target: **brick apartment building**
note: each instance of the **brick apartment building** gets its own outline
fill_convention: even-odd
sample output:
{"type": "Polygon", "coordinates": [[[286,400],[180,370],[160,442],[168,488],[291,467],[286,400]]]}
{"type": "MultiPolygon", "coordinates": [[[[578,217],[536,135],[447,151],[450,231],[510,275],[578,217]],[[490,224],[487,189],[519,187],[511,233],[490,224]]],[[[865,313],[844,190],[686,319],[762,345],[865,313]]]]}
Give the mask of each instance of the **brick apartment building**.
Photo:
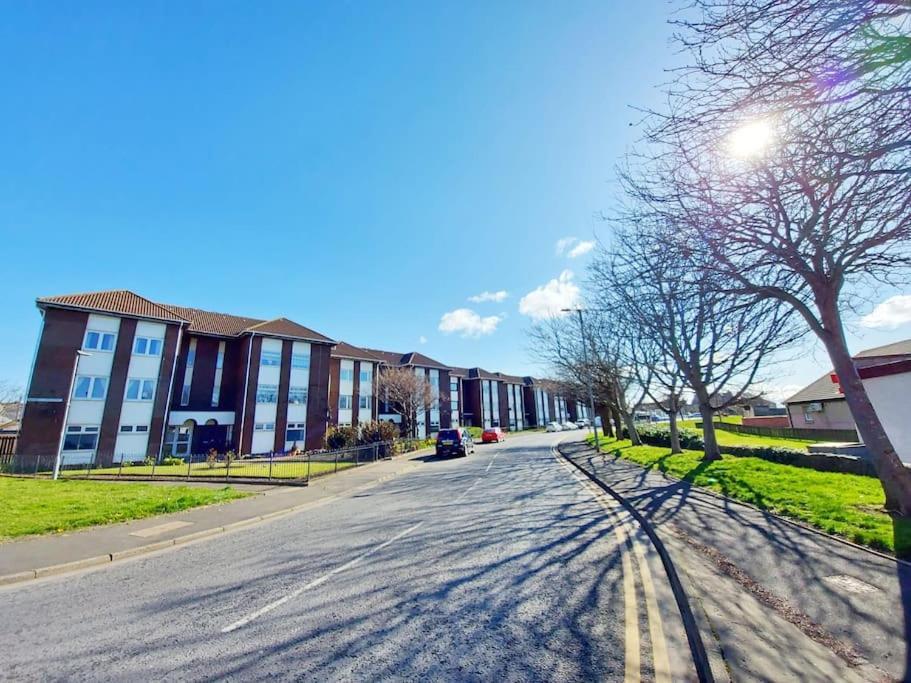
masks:
{"type": "MultiPolygon", "coordinates": [[[[424,438],[442,429],[446,429],[452,427],[451,402],[450,398],[451,390],[450,373],[452,368],[418,352],[399,353],[372,349],[365,350],[381,361],[377,372],[382,373],[385,367],[402,367],[411,369],[420,376],[426,378],[432,388],[434,396],[431,404],[428,409],[419,413],[416,422],[416,434],[418,438],[424,438]]],[[[379,396],[378,419],[401,423],[401,416],[383,396],[379,396]]]]}
{"type": "Polygon", "coordinates": [[[331,352],[330,358],[329,423],[334,426],[356,426],[378,418],[378,405],[376,399],[376,373],[382,360],[369,351],[343,342],[338,342],[331,352]]]}
{"type": "Polygon", "coordinates": [[[111,462],[230,449],[246,454],[322,447],[328,418],[329,370],[332,339],[286,318],[263,320],[153,302],[126,289],[42,298],[36,301],[43,320],[29,384],[17,452],[24,457],[55,455],[61,448],[66,462],[111,462]]]}

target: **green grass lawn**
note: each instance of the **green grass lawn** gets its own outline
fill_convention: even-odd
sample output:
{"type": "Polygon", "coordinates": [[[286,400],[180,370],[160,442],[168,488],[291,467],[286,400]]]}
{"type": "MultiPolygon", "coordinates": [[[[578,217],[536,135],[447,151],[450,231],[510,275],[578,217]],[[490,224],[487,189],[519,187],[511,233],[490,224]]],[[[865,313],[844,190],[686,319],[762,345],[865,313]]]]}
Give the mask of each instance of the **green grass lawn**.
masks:
{"type": "MultiPolygon", "coordinates": [[[[151,476],[152,466],[142,465],[124,466],[121,471],[117,466],[106,468],[93,468],[90,472],[85,469],[65,469],[60,474],[65,478],[83,477],[90,473],[94,475],[115,475],[119,473],[123,476],[151,476]]],[[[231,464],[229,477],[269,477],[269,461],[256,461],[236,461],[231,464]]],[[[287,461],[275,460],[272,469],[272,478],[279,479],[306,478],[308,467],[307,461],[287,461]]],[[[225,463],[217,463],[215,467],[210,467],[207,462],[192,464],[189,473],[191,477],[225,477],[226,471],[225,463]]],[[[154,476],[187,476],[187,465],[155,465],[154,476]]],[[[314,477],[333,472],[337,469],[334,462],[311,461],[310,466],[310,475],[314,477]]],[[[354,462],[338,462],[338,471],[354,466],[354,462]]]]}
{"type": "MultiPolygon", "coordinates": [[[[797,449],[805,452],[807,445],[818,442],[815,440],[795,439],[758,435],[736,433],[716,428],[715,433],[720,446],[731,445],[781,447],[797,449]]],[[[677,423],[680,427],[694,430],[701,434],[702,430],[695,427],[697,420],[684,420],[677,423]]],[[[733,418],[743,419],[738,416],[728,416],[723,421],[734,423],[733,418]]]]}
{"type": "Polygon", "coordinates": [[[758,458],[725,456],[718,462],[702,463],[702,452],[689,451],[672,456],[668,448],[655,446],[632,446],[629,441],[611,440],[602,446],[602,450],[639,464],[649,469],[653,468],[722,494],[754,505],[762,509],[807,523],[829,533],[837,534],[854,542],[907,557],[911,551],[911,520],[895,520],[884,511],[884,495],[879,481],[874,478],[848,474],[824,472],[770,462],[758,458]]]}
{"type": "Polygon", "coordinates": [[[0,542],[27,535],[60,532],[95,525],[116,523],[230,500],[248,495],[228,487],[212,489],[138,483],[113,483],[93,481],[58,481],[0,477],[0,542]]]}

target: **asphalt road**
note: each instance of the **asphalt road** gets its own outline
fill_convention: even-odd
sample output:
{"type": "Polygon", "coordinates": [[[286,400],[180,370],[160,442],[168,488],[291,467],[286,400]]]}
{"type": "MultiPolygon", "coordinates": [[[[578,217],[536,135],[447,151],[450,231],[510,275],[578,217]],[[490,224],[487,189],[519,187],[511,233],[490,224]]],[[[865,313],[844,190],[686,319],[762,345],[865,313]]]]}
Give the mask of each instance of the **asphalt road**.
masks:
{"type": "Polygon", "coordinates": [[[312,680],[622,680],[633,673],[662,681],[688,674],[690,664],[676,608],[650,547],[635,538],[635,528],[616,511],[608,511],[550,451],[560,435],[520,436],[501,445],[480,446],[469,459],[428,460],[418,468],[387,483],[295,515],[199,543],[84,572],[0,590],[0,680],[187,680],[285,678],[312,680]]]}

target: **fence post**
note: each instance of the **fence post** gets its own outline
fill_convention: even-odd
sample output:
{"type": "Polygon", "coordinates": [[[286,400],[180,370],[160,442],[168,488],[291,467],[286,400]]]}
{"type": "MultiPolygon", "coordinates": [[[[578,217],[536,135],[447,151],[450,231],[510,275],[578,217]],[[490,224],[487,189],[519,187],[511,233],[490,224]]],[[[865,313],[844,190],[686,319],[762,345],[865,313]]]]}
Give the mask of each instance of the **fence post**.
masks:
{"type": "Polygon", "coordinates": [[[225,457],[226,469],[225,476],[226,482],[228,481],[229,477],[230,463],[230,459],[226,453],[225,457]]]}
{"type": "Polygon", "coordinates": [[[308,451],[307,458],[307,481],[308,487],[310,483],[311,471],[311,466],[312,454],[308,451]]]}
{"type": "Polygon", "coordinates": [[[338,451],[335,452],[334,461],[334,473],[337,473],[338,467],[338,451]]]}
{"type": "Polygon", "coordinates": [[[269,474],[268,476],[270,483],[272,479],[273,462],[274,456],[274,451],[270,451],[269,466],[269,474]]]}
{"type": "Polygon", "coordinates": [[[122,471],[124,457],[122,453],[121,458],[118,469],[117,478],[119,479],[121,475],[122,471]]]}
{"type": "Polygon", "coordinates": [[[41,456],[36,456],[35,466],[33,474],[34,477],[37,478],[40,464],[41,456]]]}
{"type": "Polygon", "coordinates": [[[152,459],[152,467],[150,477],[150,479],[154,479],[155,470],[157,462],[157,457],[152,459]]]}
{"type": "Polygon", "coordinates": [[[190,481],[190,470],[192,459],[192,454],[188,453],[187,464],[188,464],[186,477],[186,481],[190,481]]]}

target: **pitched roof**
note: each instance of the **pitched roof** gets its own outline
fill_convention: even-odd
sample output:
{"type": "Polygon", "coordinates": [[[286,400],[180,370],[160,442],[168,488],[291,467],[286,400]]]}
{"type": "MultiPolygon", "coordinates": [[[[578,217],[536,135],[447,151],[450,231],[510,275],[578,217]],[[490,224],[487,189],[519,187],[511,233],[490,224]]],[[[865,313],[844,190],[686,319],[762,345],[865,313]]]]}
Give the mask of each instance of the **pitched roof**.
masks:
{"type": "Polygon", "coordinates": [[[209,334],[219,336],[226,336],[231,337],[238,336],[246,331],[252,326],[264,322],[258,319],[238,316],[167,304],[162,304],[192,323],[187,330],[192,333],[209,334]]]}
{"type": "Polygon", "coordinates": [[[373,362],[378,362],[381,360],[376,355],[366,349],[354,346],[343,341],[339,341],[333,349],[331,353],[331,357],[342,358],[346,358],[360,360],[365,360],[373,362]]]}
{"type": "Polygon", "coordinates": [[[496,380],[500,378],[496,374],[483,369],[479,367],[469,368],[469,378],[474,379],[496,380]]]}
{"type": "Polygon", "coordinates": [[[281,317],[249,326],[246,331],[277,336],[296,338],[312,341],[328,343],[333,343],[334,340],[286,318],[281,317]]]}
{"type": "Polygon", "coordinates": [[[98,311],[171,322],[186,322],[187,319],[171,308],[151,301],[128,290],[109,290],[104,291],[44,297],[38,298],[36,303],[40,306],[49,305],[91,311],[98,311]]]}
{"type": "Polygon", "coordinates": [[[523,384],[524,382],[523,378],[521,377],[506,374],[500,372],[496,372],[495,375],[502,381],[507,383],[518,384],[523,384]]]}
{"type": "Polygon", "coordinates": [[[905,355],[911,356],[911,339],[908,339],[869,349],[862,351],[853,357],[859,359],[864,358],[888,356],[905,355]]]}
{"type": "Polygon", "coordinates": [[[177,323],[189,323],[188,332],[226,337],[236,337],[248,332],[303,339],[325,343],[333,343],[331,339],[306,327],[285,318],[279,318],[267,321],[260,319],[207,311],[200,309],[154,302],[127,290],[112,290],[97,292],[46,297],[36,299],[39,306],[49,305],[91,311],[96,311],[177,323]]]}
{"type": "Polygon", "coordinates": [[[469,369],[460,367],[450,367],[450,372],[451,376],[467,378],[468,377],[469,369]]]}
{"type": "Polygon", "coordinates": [[[840,393],[837,385],[831,381],[831,372],[828,372],[784,401],[785,404],[794,403],[811,402],[829,400],[844,400],[844,395],[840,393]]]}
{"type": "MultiPolygon", "coordinates": [[[[856,363],[859,370],[865,370],[907,359],[911,359],[911,338],[862,351],[852,357],[860,362],[856,363]]],[[[784,404],[807,402],[844,399],[844,395],[840,393],[836,384],[832,382],[830,376],[835,371],[831,370],[824,375],[785,400],[784,404]]],[[[875,373],[867,376],[877,376],[875,373]]]]}
{"type": "Polygon", "coordinates": [[[449,367],[423,354],[416,352],[400,353],[367,348],[366,350],[384,362],[390,365],[401,366],[414,366],[431,368],[444,370],[448,370],[449,367]]]}

